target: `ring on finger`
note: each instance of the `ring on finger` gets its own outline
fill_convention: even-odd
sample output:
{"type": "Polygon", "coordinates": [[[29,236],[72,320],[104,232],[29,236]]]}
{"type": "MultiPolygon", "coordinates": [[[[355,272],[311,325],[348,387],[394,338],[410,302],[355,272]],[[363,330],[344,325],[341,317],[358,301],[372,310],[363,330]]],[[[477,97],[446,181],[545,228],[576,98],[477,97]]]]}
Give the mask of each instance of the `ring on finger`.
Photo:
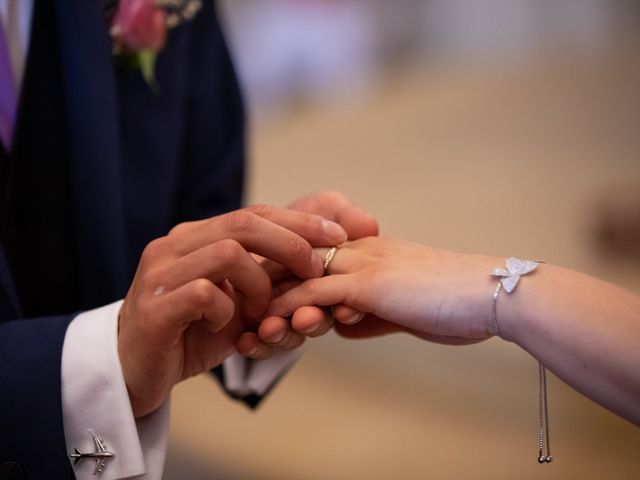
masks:
{"type": "Polygon", "coordinates": [[[334,247],[330,248],[326,255],[325,256],[323,263],[324,274],[327,275],[329,274],[328,270],[329,266],[333,259],[337,251],[338,247],[334,246],[334,247]]]}

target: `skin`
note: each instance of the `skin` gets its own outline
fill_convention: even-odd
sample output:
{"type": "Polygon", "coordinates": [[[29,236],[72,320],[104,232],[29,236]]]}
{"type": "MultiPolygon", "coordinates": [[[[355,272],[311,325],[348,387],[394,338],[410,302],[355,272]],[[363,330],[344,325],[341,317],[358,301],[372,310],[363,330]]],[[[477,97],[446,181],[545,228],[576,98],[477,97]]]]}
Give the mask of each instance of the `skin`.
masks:
{"type": "MultiPolygon", "coordinates": [[[[143,252],[138,268],[120,311],[118,339],[118,351],[134,414],[137,418],[151,413],[163,403],[176,383],[218,365],[234,351],[234,345],[243,332],[255,326],[255,320],[263,314],[270,302],[272,289],[271,279],[251,253],[267,258],[284,266],[301,278],[319,277],[323,274],[322,261],[312,247],[335,245],[347,239],[347,233],[337,224],[316,215],[264,206],[254,206],[202,221],[180,224],[166,236],[152,241],[143,252]]],[[[293,348],[294,343],[281,344],[280,348],[293,348]]]]}
{"type": "MultiPolygon", "coordinates": [[[[400,331],[404,331],[428,340],[452,344],[467,344],[485,340],[499,333],[492,319],[492,295],[498,280],[490,275],[494,268],[504,266],[505,258],[460,254],[391,238],[365,238],[341,245],[329,268],[329,276],[291,283],[271,304],[264,321],[272,326],[293,313],[290,329],[310,328],[315,319],[304,315],[307,305],[344,305],[367,314],[362,321],[351,327],[340,323],[341,315],[336,311],[336,328],[340,334],[360,338],[400,331]],[[301,309],[306,320],[301,324],[301,309]]],[[[521,278],[516,290],[510,294],[503,291],[499,294],[497,309],[500,336],[526,350],[572,387],[614,412],[640,426],[640,297],[614,285],[577,272],[542,263],[535,271],[521,278]]],[[[322,249],[318,251],[322,256],[328,249],[322,249]]]]}
{"type": "MultiPolygon", "coordinates": [[[[277,349],[291,349],[301,345],[306,337],[316,337],[324,334],[334,326],[333,316],[327,314],[325,310],[314,306],[306,306],[294,313],[294,321],[300,328],[292,329],[288,320],[274,316],[267,321],[260,323],[258,332],[248,331],[241,335],[236,345],[237,351],[249,359],[266,359],[277,349]]],[[[297,211],[319,215],[342,226],[346,232],[349,240],[378,235],[378,223],[373,217],[355,205],[345,196],[338,192],[326,191],[307,195],[291,203],[288,208],[297,211]]],[[[265,260],[262,265],[269,275],[274,287],[273,293],[274,297],[297,284],[299,280],[291,275],[290,270],[280,263],[265,260]]],[[[340,306],[333,310],[345,324],[362,317],[359,311],[346,306],[340,306]]]]}

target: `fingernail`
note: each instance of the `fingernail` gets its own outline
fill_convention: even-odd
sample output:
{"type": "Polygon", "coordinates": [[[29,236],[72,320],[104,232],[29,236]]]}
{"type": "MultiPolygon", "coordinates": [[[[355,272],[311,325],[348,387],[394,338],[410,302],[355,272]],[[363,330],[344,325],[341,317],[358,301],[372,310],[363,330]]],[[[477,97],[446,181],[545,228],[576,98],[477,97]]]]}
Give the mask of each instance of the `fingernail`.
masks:
{"type": "Polygon", "coordinates": [[[298,332],[304,335],[308,335],[312,334],[319,329],[320,325],[312,325],[302,330],[298,330],[298,332]]]}
{"type": "Polygon", "coordinates": [[[353,325],[361,321],[364,317],[364,312],[360,312],[352,315],[348,317],[341,322],[342,323],[346,325],[353,325]]]}
{"type": "Polygon", "coordinates": [[[334,222],[325,219],[321,221],[322,227],[325,233],[335,239],[337,243],[341,243],[347,240],[348,235],[342,226],[334,222]]]}
{"type": "Polygon", "coordinates": [[[255,357],[258,353],[259,349],[258,347],[254,347],[247,355],[249,357],[255,357]]]}
{"type": "Polygon", "coordinates": [[[279,343],[283,341],[287,333],[283,331],[279,331],[281,332],[278,332],[272,336],[267,338],[267,341],[270,343],[275,344],[279,343]]]}

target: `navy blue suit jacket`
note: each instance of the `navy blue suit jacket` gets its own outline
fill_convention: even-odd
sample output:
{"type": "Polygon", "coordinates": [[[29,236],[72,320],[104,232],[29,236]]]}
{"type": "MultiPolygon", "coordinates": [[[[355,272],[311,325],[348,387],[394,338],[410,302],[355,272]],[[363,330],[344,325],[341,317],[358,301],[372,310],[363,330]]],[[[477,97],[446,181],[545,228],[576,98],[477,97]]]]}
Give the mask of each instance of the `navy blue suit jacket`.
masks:
{"type": "Polygon", "coordinates": [[[65,332],[76,311],[99,306],[124,296],[144,245],[182,221],[203,218],[240,206],[243,176],[244,121],[237,83],[212,2],[206,1],[196,18],[172,31],[155,67],[160,93],[152,92],[137,70],[117,68],[112,55],[107,23],[99,0],[36,0],[30,48],[16,132],[15,159],[3,152],[0,156],[3,165],[3,219],[8,239],[0,250],[0,465],[15,461],[23,467],[27,478],[72,478],[64,438],[61,409],[60,363],[65,332]],[[30,264],[27,246],[39,260],[30,264]],[[19,234],[7,248],[16,230],[19,234]],[[40,264],[51,261],[55,268],[40,264]]]}

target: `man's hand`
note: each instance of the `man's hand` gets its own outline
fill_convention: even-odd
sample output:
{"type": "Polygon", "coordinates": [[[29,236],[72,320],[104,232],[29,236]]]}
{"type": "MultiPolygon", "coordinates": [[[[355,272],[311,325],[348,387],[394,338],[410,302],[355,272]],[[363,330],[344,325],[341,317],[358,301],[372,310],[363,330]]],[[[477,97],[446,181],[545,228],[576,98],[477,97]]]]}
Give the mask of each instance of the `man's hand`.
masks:
{"type": "MultiPolygon", "coordinates": [[[[332,315],[327,315],[324,310],[313,306],[303,307],[294,312],[291,321],[276,317],[265,319],[260,325],[257,333],[247,332],[241,336],[236,346],[238,352],[250,358],[263,359],[271,355],[273,348],[288,347],[301,344],[304,336],[316,337],[324,334],[333,327],[333,318],[346,325],[354,325],[364,316],[359,312],[349,307],[340,305],[333,308],[332,315]]],[[[370,236],[377,236],[379,228],[376,219],[355,205],[345,196],[338,192],[326,191],[307,195],[291,203],[288,208],[299,211],[319,215],[341,225],[347,233],[349,241],[370,236]]],[[[274,293],[278,295],[298,284],[299,280],[292,278],[286,270],[281,268],[266,265],[274,283],[274,293]]]]}
{"type": "Polygon", "coordinates": [[[332,191],[324,191],[307,195],[296,200],[287,207],[291,209],[307,213],[318,215],[339,224],[344,228],[348,235],[348,240],[354,240],[365,237],[378,235],[379,229],[378,223],[373,217],[357,206],[341,193],[332,191]]]}
{"type": "Polygon", "coordinates": [[[249,252],[255,253],[283,265],[300,278],[320,277],[323,273],[322,262],[311,246],[330,245],[344,241],[348,235],[341,227],[318,216],[259,205],[202,221],[180,224],[166,236],[150,243],[143,253],[135,276],[120,312],[118,342],[119,355],[135,417],[149,414],[163,403],[176,383],[220,364],[233,350],[234,343],[245,329],[243,318],[258,318],[266,309],[271,298],[272,286],[270,278],[249,252]]]}

